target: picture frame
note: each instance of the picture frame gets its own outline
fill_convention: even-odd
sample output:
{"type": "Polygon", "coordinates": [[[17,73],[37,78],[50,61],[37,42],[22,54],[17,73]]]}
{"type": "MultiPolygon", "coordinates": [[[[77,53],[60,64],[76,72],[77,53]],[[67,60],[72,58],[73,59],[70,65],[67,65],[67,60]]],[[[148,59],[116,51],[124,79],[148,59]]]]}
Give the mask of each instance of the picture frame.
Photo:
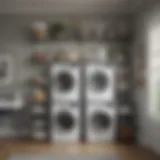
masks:
{"type": "Polygon", "coordinates": [[[4,85],[8,85],[12,82],[13,78],[14,67],[13,64],[13,59],[10,55],[6,54],[0,54],[0,86],[4,85]]]}

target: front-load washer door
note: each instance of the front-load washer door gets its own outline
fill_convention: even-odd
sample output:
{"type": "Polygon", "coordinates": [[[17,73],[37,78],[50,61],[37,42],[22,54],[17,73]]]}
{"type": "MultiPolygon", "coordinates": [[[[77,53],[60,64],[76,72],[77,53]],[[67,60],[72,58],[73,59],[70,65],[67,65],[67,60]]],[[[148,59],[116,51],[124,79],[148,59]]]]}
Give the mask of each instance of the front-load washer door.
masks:
{"type": "Polygon", "coordinates": [[[56,121],[56,125],[59,131],[62,132],[66,132],[66,133],[70,132],[74,129],[76,122],[75,117],[70,112],[66,112],[62,111],[64,112],[60,112],[57,114],[56,121]]]}
{"type": "Polygon", "coordinates": [[[74,83],[74,78],[71,73],[64,71],[63,71],[58,74],[57,75],[56,79],[56,83],[57,89],[61,92],[68,93],[73,90],[74,85],[75,81],[74,83]]]}
{"type": "Polygon", "coordinates": [[[101,93],[105,91],[105,90],[108,86],[108,79],[106,75],[102,72],[100,71],[98,71],[92,75],[90,80],[91,82],[91,86],[90,86],[92,91],[95,92],[100,92],[101,93]]]}
{"type": "Polygon", "coordinates": [[[90,124],[93,132],[99,134],[103,134],[103,133],[107,134],[106,133],[110,128],[112,124],[112,120],[110,116],[106,113],[100,112],[96,112],[98,113],[94,113],[91,117],[90,124]]]}
{"type": "Polygon", "coordinates": [[[75,110],[70,110],[64,109],[66,110],[57,110],[54,115],[53,120],[53,132],[52,137],[55,142],[78,142],[80,138],[80,120],[79,112],[78,109],[75,113],[75,110]]]}
{"type": "Polygon", "coordinates": [[[86,70],[87,83],[86,86],[86,94],[87,100],[107,100],[105,101],[110,100],[108,101],[114,100],[115,95],[114,94],[115,87],[114,80],[114,70],[112,68],[108,68],[105,66],[98,66],[90,65],[92,66],[88,66],[86,70]]]}
{"type": "Polygon", "coordinates": [[[64,65],[60,65],[56,64],[58,65],[54,65],[52,71],[52,98],[55,100],[77,100],[79,99],[80,91],[80,68],[78,66],[64,65]]]}

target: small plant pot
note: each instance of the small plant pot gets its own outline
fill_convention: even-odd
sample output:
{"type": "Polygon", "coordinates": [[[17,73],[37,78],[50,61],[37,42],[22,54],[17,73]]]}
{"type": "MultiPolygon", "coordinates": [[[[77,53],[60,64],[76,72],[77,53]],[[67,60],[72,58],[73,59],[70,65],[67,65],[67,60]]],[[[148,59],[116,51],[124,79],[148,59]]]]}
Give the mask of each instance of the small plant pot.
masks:
{"type": "Polygon", "coordinates": [[[46,23],[44,22],[35,22],[31,27],[30,32],[31,30],[31,34],[34,40],[36,40],[40,41],[45,40],[48,34],[48,27],[46,23]]]}
{"type": "Polygon", "coordinates": [[[54,24],[53,24],[50,30],[51,34],[50,32],[51,36],[52,39],[60,40],[64,39],[64,38],[66,35],[66,26],[62,23],[58,22],[54,24]]]}

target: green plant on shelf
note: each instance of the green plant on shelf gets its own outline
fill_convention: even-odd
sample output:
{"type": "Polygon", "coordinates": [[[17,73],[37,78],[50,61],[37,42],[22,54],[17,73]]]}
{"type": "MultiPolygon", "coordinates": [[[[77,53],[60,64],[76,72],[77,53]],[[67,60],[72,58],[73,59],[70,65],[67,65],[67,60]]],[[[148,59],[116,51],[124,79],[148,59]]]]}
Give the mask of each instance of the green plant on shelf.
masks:
{"type": "Polygon", "coordinates": [[[51,36],[54,36],[54,38],[60,38],[58,37],[62,35],[61,34],[65,32],[66,28],[66,27],[63,23],[59,22],[58,22],[54,24],[53,24],[51,28],[51,36]]]}

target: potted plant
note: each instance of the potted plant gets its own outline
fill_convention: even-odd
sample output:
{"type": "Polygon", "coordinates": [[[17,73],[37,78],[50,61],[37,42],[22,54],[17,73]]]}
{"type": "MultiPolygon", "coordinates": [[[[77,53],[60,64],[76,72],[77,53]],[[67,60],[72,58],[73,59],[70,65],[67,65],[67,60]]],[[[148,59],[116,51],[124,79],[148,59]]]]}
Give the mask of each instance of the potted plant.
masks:
{"type": "Polygon", "coordinates": [[[64,34],[66,29],[66,27],[63,23],[59,22],[56,23],[51,26],[51,34],[52,38],[59,39],[63,39],[64,38],[64,34]]]}

